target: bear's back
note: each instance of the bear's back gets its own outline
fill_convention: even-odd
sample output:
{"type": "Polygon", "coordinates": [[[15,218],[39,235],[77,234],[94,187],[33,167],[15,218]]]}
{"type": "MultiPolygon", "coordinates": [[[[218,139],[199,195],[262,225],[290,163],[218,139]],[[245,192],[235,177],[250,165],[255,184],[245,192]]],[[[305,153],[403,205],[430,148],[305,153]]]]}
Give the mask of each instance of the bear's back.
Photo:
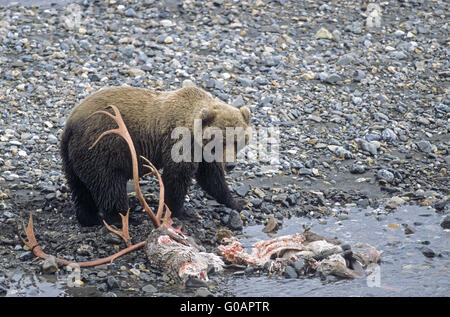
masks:
{"type": "Polygon", "coordinates": [[[88,96],[78,105],[74,108],[70,116],[69,120],[85,119],[94,112],[100,110],[104,110],[109,105],[115,105],[121,113],[142,113],[143,107],[151,107],[157,104],[158,97],[161,93],[157,91],[148,89],[126,86],[120,86],[116,87],[110,87],[104,88],[88,96]]]}

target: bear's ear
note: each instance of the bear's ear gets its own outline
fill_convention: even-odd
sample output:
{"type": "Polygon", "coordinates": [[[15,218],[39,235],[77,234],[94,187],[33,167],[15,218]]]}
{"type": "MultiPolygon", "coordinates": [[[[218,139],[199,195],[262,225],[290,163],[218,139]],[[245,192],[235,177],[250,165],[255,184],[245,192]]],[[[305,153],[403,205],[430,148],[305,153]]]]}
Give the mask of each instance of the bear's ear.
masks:
{"type": "Polygon", "coordinates": [[[246,123],[249,124],[250,122],[250,111],[248,107],[244,106],[239,109],[246,123]]]}
{"type": "Polygon", "coordinates": [[[202,108],[200,112],[200,119],[201,119],[203,124],[207,124],[211,122],[215,119],[217,113],[215,109],[209,108],[202,108]]]}

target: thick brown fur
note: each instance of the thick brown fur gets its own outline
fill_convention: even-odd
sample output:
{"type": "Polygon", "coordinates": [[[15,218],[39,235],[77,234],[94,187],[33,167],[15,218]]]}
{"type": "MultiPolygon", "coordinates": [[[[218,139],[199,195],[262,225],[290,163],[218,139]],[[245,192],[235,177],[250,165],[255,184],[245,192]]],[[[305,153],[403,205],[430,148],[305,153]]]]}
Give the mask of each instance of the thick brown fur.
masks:
{"type": "MultiPolygon", "coordinates": [[[[123,213],[128,209],[128,202],[126,186],[127,182],[132,176],[130,152],[126,143],[119,135],[106,135],[94,148],[88,149],[103,132],[117,127],[116,123],[106,115],[97,114],[90,117],[93,112],[104,109],[109,105],[115,105],[119,110],[133,140],[138,155],[148,158],[158,169],[163,168],[163,181],[165,185],[165,201],[174,216],[181,216],[186,193],[193,177],[204,190],[218,201],[233,209],[242,209],[244,202],[234,200],[225,181],[223,163],[215,162],[174,162],[171,157],[172,146],[179,140],[170,138],[175,127],[186,127],[192,131],[194,119],[202,119],[203,129],[210,126],[218,127],[223,130],[227,127],[241,127],[248,130],[250,122],[250,113],[247,107],[237,109],[212,98],[208,93],[197,87],[188,87],[169,92],[160,92],[148,89],[121,86],[103,89],[89,96],[76,107],[68,119],[62,136],[61,151],[63,167],[75,206],[76,216],[82,225],[97,225],[104,219],[109,222],[116,222],[119,211],[123,213]]],[[[139,161],[140,176],[146,172],[139,161]]]]}

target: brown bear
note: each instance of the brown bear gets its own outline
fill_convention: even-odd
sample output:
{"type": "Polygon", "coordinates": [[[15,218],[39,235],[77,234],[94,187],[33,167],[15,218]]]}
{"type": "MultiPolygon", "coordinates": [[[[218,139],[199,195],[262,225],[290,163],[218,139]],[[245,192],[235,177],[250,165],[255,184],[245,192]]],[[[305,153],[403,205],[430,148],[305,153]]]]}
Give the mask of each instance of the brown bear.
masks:
{"type": "MultiPolygon", "coordinates": [[[[81,225],[87,226],[99,224],[103,218],[108,222],[117,222],[118,214],[126,212],[128,205],[126,185],[128,180],[132,178],[131,156],[126,142],[118,135],[106,135],[94,148],[88,149],[104,131],[117,128],[117,124],[107,116],[99,114],[91,116],[93,112],[106,109],[108,105],[115,105],[119,110],[132,138],[138,157],[142,155],[148,159],[159,169],[163,169],[162,179],[165,186],[165,201],[174,216],[182,216],[185,196],[194,176],[204,191],[229,208],[239,210],[243,208],[246,200],[234,200],[226,183],[224,174],[227,155],[227,149],[222,150],[225,160],[197,160],[188,152],[188,160],[173,159],[173,148],[180,140],[173,137],[173,131],[180,127],[193,133],[189,141],[192,145],[197,145],[194,130],[194,122],[200,122],[202,131],[211,127],[224,131],[228,128],[241,128],[242,133],[234,138],[234,155],[249,142],[251,133],[250,122],[250,112],[247,107],[235,108],[220,101],[198,87],[186,87],[175,91],[165,92],[126,86],[105,88],[90,95],[74,108],[66,123],[61,142],[61,152],[63,167],[71,192],[77,218],[81,225]]],[[[147,172],[139,161],[139,176],[147,172]]],[[[201,150],[208,139],[200,141],[201,150]]]]}

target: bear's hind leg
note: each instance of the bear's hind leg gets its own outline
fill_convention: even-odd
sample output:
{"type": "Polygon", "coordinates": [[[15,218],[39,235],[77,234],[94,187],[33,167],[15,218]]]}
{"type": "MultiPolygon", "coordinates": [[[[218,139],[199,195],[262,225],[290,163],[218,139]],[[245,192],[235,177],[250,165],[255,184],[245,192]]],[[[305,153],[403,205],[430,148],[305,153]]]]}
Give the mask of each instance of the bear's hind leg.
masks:
{"type": "Polygon", "coordinates": [[[74,203],[75,213],[77,218],[79,222],[82,226],[90,226],[97,225],[101,224],[101,219],[99,215],[97,207],[94,201],[90,192],[83,182],[76,176],[72,174],[67,173],[66,176],[72,195],[72,199],[74,203]]]}
{"type": "Polygon", "coordinates": [[[104,219],[109,224],[121,224],[121,219],[118,213],[126,214],[129,204],[128,205],[127,184],[128,178],[119,173],[109,172],[108,175],[100,175],[95,178],[100,181],[100,183],[93,185],[91,190],[98,194],[94,198],[97,207],[99,211],[100,217],[104,219]]]}

